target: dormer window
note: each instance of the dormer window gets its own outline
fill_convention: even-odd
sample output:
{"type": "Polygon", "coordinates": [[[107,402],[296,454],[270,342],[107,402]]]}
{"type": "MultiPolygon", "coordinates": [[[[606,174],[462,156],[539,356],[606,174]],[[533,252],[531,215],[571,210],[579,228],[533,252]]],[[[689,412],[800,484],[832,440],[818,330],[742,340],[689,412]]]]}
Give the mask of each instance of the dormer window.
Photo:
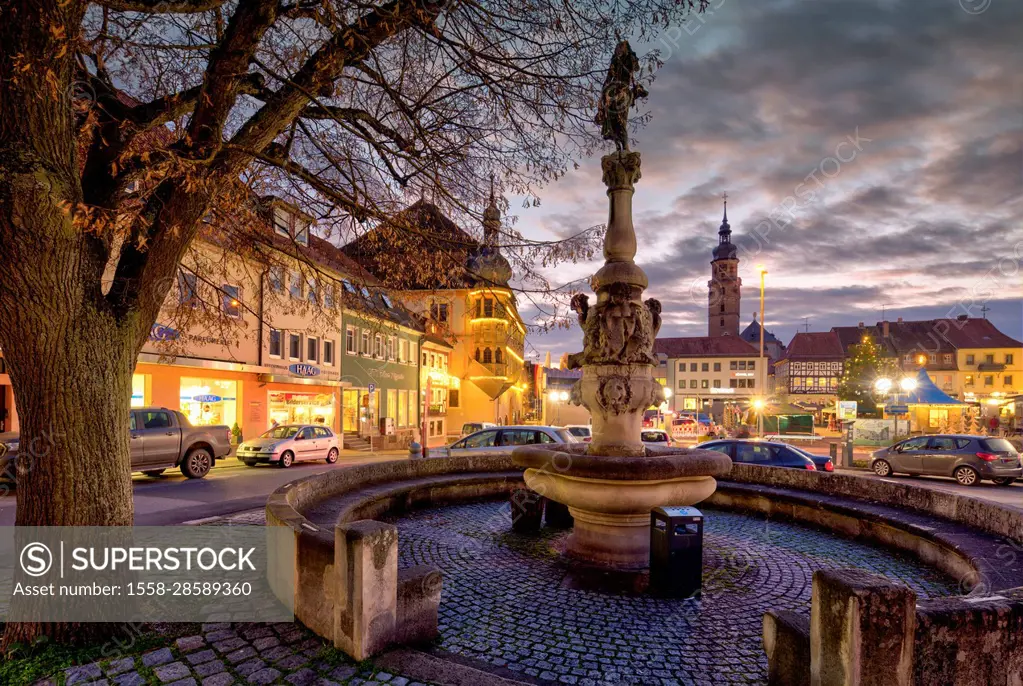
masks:
{"type": "Polygon", "coordinates": [[[282,236],[293,239],[297,243],[308,247],[309,237],[310,222],[285,208],[279,206],[274,208],[273,217],[273,221],[275,233],[282,236]]]}
{"type": "Polygon", "coordinates": [[[369,299],[371,298],[370,293],[364,285],[361,289],[361,293],[364,298],[369,299]]]}
{"type": "Polygon", "coordinates": [[[381,297],[381,298],[385,305],[388,309],[393,309],[393,304],[390,298],[385,294],[384,293],[381,297]]]}
{"type": "Polygon", "coordinates": [[[344,287],[346,291],[352,294],[356,294],[356,290],[349,280],[343,278],[342,282],[344,287]]]}

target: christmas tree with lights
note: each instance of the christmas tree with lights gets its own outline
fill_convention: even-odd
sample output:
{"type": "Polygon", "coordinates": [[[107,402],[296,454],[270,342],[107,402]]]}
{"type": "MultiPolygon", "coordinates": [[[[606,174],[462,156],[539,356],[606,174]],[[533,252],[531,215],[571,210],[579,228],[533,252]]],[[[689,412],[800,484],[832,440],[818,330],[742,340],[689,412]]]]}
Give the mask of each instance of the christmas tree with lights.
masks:
{"type": "Polygon", "coordinates": [[[845,362],[842,376],[836,389],[839,400],[857,401],[857,411],[859,415],[880,416],[881,411],[875,398],[874,383],[879,377],[892,376],[898,372],[894,360],[884,356],[882,347],[876,343],[871,336],[865,335],[860,343],[851,345],[849,349],[850,356],[845,362]]]}

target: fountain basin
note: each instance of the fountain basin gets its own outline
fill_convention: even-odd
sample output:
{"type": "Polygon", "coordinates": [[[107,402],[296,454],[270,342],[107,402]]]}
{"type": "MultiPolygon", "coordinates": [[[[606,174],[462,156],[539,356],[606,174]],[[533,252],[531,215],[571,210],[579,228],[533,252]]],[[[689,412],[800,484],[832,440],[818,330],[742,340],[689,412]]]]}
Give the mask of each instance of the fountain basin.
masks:
{"type": "Polygon", "coordinates": [[[586,443],[554,447],[524,446],[513,451],[513,463],[526,468],[523,479],[530,489],[542,496],[567,505],[576,522],[566,550],[567,556],[592,564],[626,570],[642,570],[649,564],[650,512],[654,507],[693,505],[709,497],[716,489],[715,476],[727,474],[731,468],[731,459],[718,452],[698,449],[646,447],[644,455],[631,457],[586,455],[586,443]]]}

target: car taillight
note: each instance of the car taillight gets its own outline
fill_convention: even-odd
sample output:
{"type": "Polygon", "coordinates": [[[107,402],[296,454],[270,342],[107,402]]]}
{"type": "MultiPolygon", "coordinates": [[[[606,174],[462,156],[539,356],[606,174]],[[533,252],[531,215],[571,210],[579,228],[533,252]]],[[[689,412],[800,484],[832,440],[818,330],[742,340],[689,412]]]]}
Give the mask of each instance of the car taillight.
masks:
{"type": "Polygon", "coordinates": [[[816,466],[811,462],[805,465],[805,466],[807,470],[812,471],[816,471],[816,466]]]}
{"type": "Polygon", "coordinates": [[[977,452],[976,455],[978,458],[984,461],[991,462],[999,459],[999,456],[996,454],[984,452],[977,452]]]}
{"type": "Polygon", "coordinates": [[[828,461],[829,462],[825,463],[824,471],[828,472],[832,472],[834,471],[834,467],[832,462],[828,461]]]}

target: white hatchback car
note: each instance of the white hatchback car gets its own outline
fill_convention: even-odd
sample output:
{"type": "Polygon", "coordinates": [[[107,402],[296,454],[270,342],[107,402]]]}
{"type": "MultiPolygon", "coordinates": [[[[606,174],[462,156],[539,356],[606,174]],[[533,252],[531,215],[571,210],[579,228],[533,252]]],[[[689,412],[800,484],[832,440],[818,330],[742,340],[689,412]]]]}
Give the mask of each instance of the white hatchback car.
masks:
{"type": "Polygon", "coordinates": [[[236,455],[238,459],[248,466],[254,466],[258,463],[274,463],[283,468],[290,467],[295,461],[324,459],[328,464],[336,463],[339,456],[339,440],[336,434],[327,427],[320,425],[296,425],[280,425],[265,432],[258,438],[245,441],[239,446],[236,455]]]}

